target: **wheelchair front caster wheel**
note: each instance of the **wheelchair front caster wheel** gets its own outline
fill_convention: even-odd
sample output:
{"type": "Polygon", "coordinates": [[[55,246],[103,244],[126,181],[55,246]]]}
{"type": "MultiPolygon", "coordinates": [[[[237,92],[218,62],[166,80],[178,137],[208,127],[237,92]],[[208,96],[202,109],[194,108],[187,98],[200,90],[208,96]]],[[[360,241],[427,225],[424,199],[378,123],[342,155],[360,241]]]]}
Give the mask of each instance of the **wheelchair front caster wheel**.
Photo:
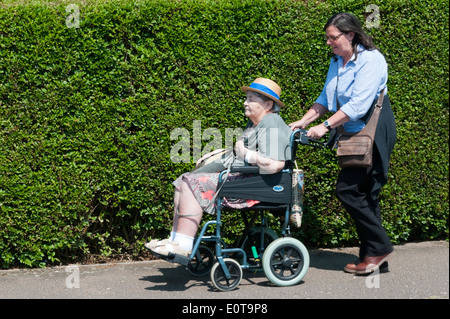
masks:
{"type": "Polygon", "coordinates": [[[294,238],[288,237],[280,238],[274,241],[269,245],[264,253],[262,260],[263,269],[266,276],[271,282],[278,286],[290,286],[299,283],[306,274],[309,267],[310,260],[308,251],[300,241],[294,238]]]}
{"type": "Polygon", "coordinates": [[[243,276],[243,272],[240,264],[236,260],[229,258],[224,259],[225,266],[228,271],[230,275],[230,278],[227,278],[223,269],[220,263],[216,262],[213,266],[211,270],[211,279],[214,286],[218,289],[222,291],[230,291],[234,289],[239,285],[241,280],[243,276]]]}

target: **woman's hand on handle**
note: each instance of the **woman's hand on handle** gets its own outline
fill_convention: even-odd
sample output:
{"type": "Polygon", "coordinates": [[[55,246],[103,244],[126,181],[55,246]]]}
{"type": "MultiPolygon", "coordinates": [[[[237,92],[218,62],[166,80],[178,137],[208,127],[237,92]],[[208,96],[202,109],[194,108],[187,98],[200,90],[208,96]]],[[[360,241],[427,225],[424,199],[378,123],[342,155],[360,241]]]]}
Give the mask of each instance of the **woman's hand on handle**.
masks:
{"type": "Polygon", "coordinates": [[[301,120],[299,120],[297,121],[289,124],[289,125],[292,131],[294,131],[298,129],[305,129],[306,127],[305,123],[301,120]]]}
{"type": "Polygon", "coordinates": [[[328,129],[326,128],[324,124],[320,124],[310,128],[307,133],[307,136],[315,140],[319,140],[321,138],[327,133],[328,133],[328,129]]]}

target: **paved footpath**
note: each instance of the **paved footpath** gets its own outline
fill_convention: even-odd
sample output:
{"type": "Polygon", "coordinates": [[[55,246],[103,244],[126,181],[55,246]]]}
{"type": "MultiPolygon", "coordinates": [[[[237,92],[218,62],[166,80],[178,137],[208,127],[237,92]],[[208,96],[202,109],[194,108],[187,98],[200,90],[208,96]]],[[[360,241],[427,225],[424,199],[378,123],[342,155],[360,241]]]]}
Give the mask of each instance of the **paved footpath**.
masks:
{"type": "MultiPolygon", "coordinates": [[[[237,289],[229,292],[222,292],[215,290],[208,275],[201,277],[194,277],[181,266],[160,260],[140,262],[118,263],[87,265],[73,265],[40,269],[28,269],[0,270],[0,299],[7,299],[120,299],[186,299],[183,303],[183,307],[193,306],[188,300],[196,301],[209,299],[218,300],[254,299],[264,303],[263,299],[350,299],[449,299],[449,243],[445,241],[433,241],[399,245],[395,247],[396,255],[390,262],[390,272],[374,276],[365,277],[344,273],[342,269],[346,263],[354,261],[358,248],[310,250],[311,264],[307,274],[299,284],[291,287],[277,287],[270,283],[263,272],[251,273],[244,270],[244,277],[237,289]]],[[[197,311],[192,308],[178,308],[178,311],[197,311]]]]}

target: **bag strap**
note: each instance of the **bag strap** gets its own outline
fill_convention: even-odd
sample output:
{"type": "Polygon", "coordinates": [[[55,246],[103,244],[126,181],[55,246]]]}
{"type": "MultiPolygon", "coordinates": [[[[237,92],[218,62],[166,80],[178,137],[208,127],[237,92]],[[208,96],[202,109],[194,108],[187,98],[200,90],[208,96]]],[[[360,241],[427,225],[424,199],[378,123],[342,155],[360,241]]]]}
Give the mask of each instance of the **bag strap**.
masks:
{"type": "Polygon", "coordinates": [[[367,134],[374,138],[377,125],[380,114],[382,107],[384,96],[385,89],[383,89],[380,94],[379,96],[372,115],[370,119],[366,125],[363,129],[365,132],[367,134]]]}
{"type": "MultiPolygon", "coordinates": [[[[369,120],[365,126],[362,130],[358,132],[353,134],[353,135],[360,134],[368,135],[374,138],[377,125],[379,117],[382,107],[384,99],[385,91],[385,87],[380,93],[380,94],[376,103],[372,114],[369,120]]],[[[341,134],[345,131],[343,125],[340,125],[337,129],[338,133],[341,134]]],[[[339,107],[339,103],[337,99],[337,104],[339,107]]],[[[337,93],[336,95],[336,100],[337,98],[337,93]]]]}

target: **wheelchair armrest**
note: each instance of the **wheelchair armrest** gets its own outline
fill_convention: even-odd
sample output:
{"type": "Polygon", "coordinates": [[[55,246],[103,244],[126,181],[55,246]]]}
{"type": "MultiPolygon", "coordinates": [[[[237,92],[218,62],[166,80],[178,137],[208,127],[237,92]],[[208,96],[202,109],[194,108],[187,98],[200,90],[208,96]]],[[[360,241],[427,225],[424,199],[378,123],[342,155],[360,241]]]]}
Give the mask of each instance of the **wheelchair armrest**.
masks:
{"type": "Polygon", "coordinates": [[[260,168],[257,166],[232,166],[230,170],[230,172],[240,173],[255,174],[259,174],[260,172],[260,168]]]}

